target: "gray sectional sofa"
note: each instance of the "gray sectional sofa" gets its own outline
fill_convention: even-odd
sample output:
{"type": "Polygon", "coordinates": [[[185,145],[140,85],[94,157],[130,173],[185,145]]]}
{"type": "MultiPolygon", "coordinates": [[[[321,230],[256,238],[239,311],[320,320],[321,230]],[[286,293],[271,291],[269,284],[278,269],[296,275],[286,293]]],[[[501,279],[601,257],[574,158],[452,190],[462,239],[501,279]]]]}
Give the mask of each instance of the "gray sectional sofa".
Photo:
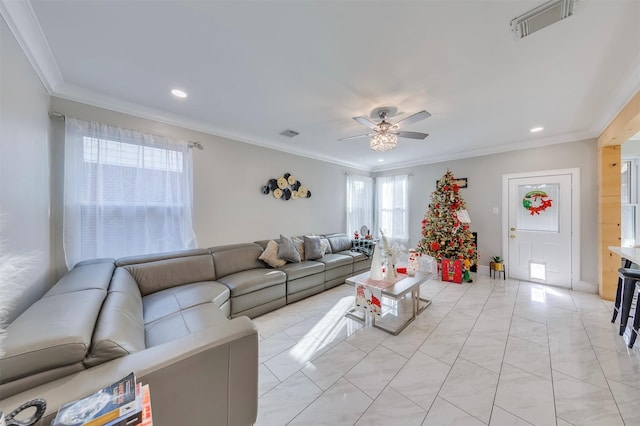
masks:
{"type": "Polygon", "coordinates": [[[251,425],[257,417],[258,343],[257,329],[250,319],[343,283],[346,278],[370,267],[370,261],[364,254],[351,251],[351,239],[343,233],[323,236],[327,251],[321,258],[272,268],[259,259],[268,241],[263,241],[117,259],[99,259],[81,262],[65,275],[40,299],[8,326],[3,355],[0,359],[0,409],[6,412],[33,398],[45,398],[49,404],[42,424],[48,426],[60,404],[80,398],[134,371],[140,381],[150,383],[155,425],[251,425]]]}

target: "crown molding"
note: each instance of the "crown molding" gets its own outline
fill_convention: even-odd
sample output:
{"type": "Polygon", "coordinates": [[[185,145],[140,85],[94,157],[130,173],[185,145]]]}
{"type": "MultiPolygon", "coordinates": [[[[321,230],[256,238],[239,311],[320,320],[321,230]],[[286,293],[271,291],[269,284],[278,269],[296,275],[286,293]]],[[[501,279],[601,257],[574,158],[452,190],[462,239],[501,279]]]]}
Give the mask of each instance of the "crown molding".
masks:
{"type": "Polygon", "coordinates": [[[184,128],[228,139],[325,162],[366,172],[375,173],[462,159],[496,154],[588,139],[598,137],[598,133],[593,131],[577,132],[532,140],[528,140],[473,150],[460,151],[454,154],[429,157],[428,159],[422,158],[410,161],[371,167],[363,167],[362,165],[323,155],[307,150],[293,148],[272,140],[251,138],[231,130],[213,126],[209,123],[130,102],[66,83],[57,85],[54,96],[64,99],[89,105],[170,125],[184,128]]]}
{"type": "Polygon", "coordinates": [[[29,1],[24,1],[0,0],[0,13],[4,19],[13,35],[45,87],[49,94],[53,94],[57,86],[63,82],[62,75],[54,58],[48,43],[33,9],[29,1]]]}
{"type": "Polygon", "coordinates": [[[620,81],[614,90],[603,110],[611,113],[602,114],[602,119],[594,124],[592,130],[600,136],[612,122],[640,90],[640,54],[638,54],[627,73],[620,81]]]}
{"type": "Polygon", "coordinates": [[[272,140],[248,137],[232,130],[213,126],[209,123],[145,106],[106,95],[67,83],[63,83],[56,86],[53,96],[64,99],[89,105],[170,125],[184,128],[228,139],[300,156],[367,172],[371,172],[371,169],[355,163],[334,158],[303,149],[296,149],[272,140]]]}
{"type": "Polygon", "coordinates": [[[383,166],[373,168],[372,172],[376,173],[431,164],[457,160],[484,156],[540,147],[589,139],[595,139],[598,135],[590,131],[584,131],[538,139],[505,144],[501,145],[473,150],[468,150],[448,155],[435,156],[428,159],[419,159],[411,161],[393,164],[387,167],[383,166]]]}

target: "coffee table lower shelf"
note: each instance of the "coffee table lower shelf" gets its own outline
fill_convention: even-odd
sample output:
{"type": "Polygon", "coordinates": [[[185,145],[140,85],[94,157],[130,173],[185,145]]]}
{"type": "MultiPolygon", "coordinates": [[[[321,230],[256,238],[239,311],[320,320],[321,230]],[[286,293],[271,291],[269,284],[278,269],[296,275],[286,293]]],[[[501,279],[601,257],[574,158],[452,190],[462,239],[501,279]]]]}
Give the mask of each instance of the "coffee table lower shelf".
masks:
{"type": "MultiPolygon", "coordinates": [[[[414,277],[408,277],[392,286],[382,290],[382,299],[391,299],[397,305],[396,309],[398,315],[384,315],[385,318],[391,316],[396,317],[398,325],[396,326],[384,324],[389,321],[378,319],[376,321],[376,315],[359,311],[355,307],[348,310],[344,316],[366,323],[369,316],[371,322],[371,326],[380,329],[393,335],[397,335],[403,330],[433,302],[428,299],[420,297],[420,286],[431,278],[432,274],[422,274],[414,277]],[[403,321],[399,307],[404,303],[411,303],[410,314],[407,319],[403,321]],[[410,298],[405,297],[410,293],[410,298]]],[[[345,280],[349,284],[356,285],[368,278],[369,272],[364,273],[345,280]]]]}

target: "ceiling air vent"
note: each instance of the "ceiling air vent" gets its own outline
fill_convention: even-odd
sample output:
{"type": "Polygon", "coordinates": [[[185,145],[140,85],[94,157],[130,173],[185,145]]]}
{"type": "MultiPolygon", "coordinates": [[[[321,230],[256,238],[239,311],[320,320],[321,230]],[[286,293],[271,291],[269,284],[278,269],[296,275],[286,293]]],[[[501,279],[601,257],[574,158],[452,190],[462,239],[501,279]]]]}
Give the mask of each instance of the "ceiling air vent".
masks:
{"type": "Polygon", "coordinates": [[[292,138],[298,135],[300,133],[290,129],[288,129],[281,132],[280,135],[290,138],[292,138]]]}
{"type": "Polygon", "coordinates": [[[510,23],[511,30],[515,33],[518,38],[523,38],[550,25],[573,15],[574,11],[574,6],[577,0],[551,0],[514,19],[510,23]]]}

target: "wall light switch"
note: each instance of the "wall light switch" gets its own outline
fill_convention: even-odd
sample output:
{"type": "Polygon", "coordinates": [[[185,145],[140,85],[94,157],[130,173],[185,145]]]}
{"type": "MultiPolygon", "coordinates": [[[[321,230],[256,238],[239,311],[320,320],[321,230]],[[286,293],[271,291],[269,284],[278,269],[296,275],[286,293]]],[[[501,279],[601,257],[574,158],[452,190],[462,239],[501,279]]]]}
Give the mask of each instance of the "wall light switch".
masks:
{"type": "Polygon", "coordinates": [[[497,207],[493,207],[493,212],[494,214],[498,214],[499,212],[499,208],[497,207]]]}

